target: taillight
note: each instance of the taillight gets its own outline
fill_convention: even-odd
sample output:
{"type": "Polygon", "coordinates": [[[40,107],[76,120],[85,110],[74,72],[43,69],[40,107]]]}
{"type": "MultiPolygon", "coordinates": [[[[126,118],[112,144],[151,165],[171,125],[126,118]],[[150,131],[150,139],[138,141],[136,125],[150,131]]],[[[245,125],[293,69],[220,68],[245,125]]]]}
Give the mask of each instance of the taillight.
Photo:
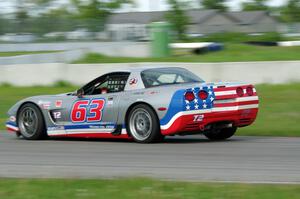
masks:
{"type": "Polygon", "coordinates": [[[195,96],[193,92],[189,91],[185,93],[185,99],[189,101],[193,101],[195,98],[195,96]]]}
{"type": "Polygon", "coordinates": [[[254,88],[250,86],[246,88],[246,91],[247,95],[252,96],[254,94],[253,89],[254,88]]]}
{"type": "Polygon", "coordinates": [[[242,97],[244,94],[243,88],[239,87],[236,89],[237,96],[238,95],[240,97],[242,97]]]}
{"type": "Polygon", "coordinates": [[[208,96],[208,93],[206,91],[202,90],[198,93],[198,97],[202,100],[206,100],[208,96]]]}

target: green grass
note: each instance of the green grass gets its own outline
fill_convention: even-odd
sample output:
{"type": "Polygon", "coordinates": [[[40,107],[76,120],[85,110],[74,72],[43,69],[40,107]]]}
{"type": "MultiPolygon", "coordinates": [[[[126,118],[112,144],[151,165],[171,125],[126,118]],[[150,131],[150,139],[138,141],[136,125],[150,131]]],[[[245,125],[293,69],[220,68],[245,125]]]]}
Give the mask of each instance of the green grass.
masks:
{"type": "Polygon", "coordinates": [[[213,52],[205,54],[199,55],[192,55],[192,54],[177,56],[179,55],[174,55],[169,57],[161,58],[143,58],[121,57],[111,57],[93,53],[88,54],[80,59],[73,63],[122,63],[145,62],[228,62],[251,61],[271,61],[294,60],[300,60],[300,46],[296,47],[271,47],[255,46],[243,44],[226,43],[224,51],[213,52]]]}
{"type": "MultiPolygon", "coordinates": [[[[260,108],[256,122],[252,125],[238,130],[238,135],[253,135],[276,136],[300,136],[300,87],[300,83],[292,83],[294,84],[280,85],[258,85],[257,89],[260,99],[260,108]]],[[[0,100],[0,129],[4,129],[4,123],[7,118],[6,113],[9,108],[10,107],[19,100],[29,96],[45,94],[54,94],[72,91],[76,90],[76,87],[69,86],[66,84],[58,84],[62,86],[50,87],[26,87],[22,88],[18,87],[0,86],[1,97],[0,100]]]]}
{"type": "Polygon", "coordinates": [[[284,198],[291,199],[296,199],[300,198],[300,185],[282,185],[278,184],[274,185],[264,184],[242,184],[220,183],[204,183],[182,182],[170,182],[141,178],[135,179],[96,180],[49,179],[0,179],[0,198],[7,199],[65,199],[69,198],[76,199],[81,199],[85,198],[92,199],[118,199],[116,198],[125,199],[139,198],[148,199],[157,199],[170,198],[179,199],[183,198],[188,199],[196,198],[207,199],[262,199],[280,199],[284,198]]]}
{"type": "Polygon", "coordinates": [[[0,88],[1,97],[0,98],[0,129],[4,129],[4,124],[6,121],[7,117],[6,113],[10,107],[16,103],[18,101],[27,97],[38,95],[59,94],[57,93],[71,92],[77,89],[75,88],[77,87],[67,86],[46,87],[37,86],[35,87],[14,87],[7,85],[2,85],[0,88]]]}
{"type": "Polygon", "coordinates": [[[22,55],[38,54],[52,53],[59,52],[61,51],[18,51],[16,52],[0,52],[0,57],[8,57],[22,55]]]}
{"type": "Polygon", "coordinates": [[[257,86],[257,91],[260,98],[260,106],[258,116],[256,121],[253,125],[243,128],[239,129],[238,134],[241,135],[246,135],[287,136],[300,136],[300,96],[300,83],[294,83],[296,84],[278,85],[261,85],[257,86]]]}

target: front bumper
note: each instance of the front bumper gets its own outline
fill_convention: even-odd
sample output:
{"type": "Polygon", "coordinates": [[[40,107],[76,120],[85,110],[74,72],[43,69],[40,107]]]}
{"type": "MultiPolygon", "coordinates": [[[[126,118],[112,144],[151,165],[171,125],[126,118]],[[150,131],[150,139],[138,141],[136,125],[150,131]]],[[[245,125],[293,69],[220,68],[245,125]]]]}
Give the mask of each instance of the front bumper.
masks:
{"type": "Polygon", "coordinates": [[[15,122],[7,121],[6,124],[6,129],[11,132],[19,132],[19,128],[18,128],[16,123],[15,122]]]}

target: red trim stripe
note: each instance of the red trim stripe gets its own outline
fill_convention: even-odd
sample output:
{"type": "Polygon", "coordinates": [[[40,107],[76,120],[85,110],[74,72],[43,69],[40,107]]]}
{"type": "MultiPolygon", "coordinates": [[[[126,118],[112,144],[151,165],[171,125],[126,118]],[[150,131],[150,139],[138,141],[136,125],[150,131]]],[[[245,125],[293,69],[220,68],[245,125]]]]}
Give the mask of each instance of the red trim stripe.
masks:
{"type": "Polygon", "coordinates": [[[214,104],[214,107],[228,107],[233,106],[246,105],[257,104],[260,102],[257,100],[253,101],[248,101],[238,102],[226,103],[214,104]]]}

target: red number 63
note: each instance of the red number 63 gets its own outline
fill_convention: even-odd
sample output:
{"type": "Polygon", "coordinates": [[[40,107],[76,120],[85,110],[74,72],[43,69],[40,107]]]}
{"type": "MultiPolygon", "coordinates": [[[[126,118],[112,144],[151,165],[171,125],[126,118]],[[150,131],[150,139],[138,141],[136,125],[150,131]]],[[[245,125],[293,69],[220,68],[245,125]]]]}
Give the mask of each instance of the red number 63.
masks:
{"type": "Polygon", "coordinates": [[[76,123],[81,122],[94,122],[101,121],[102,117],[102,112],[105,104],[105,100],[103,99],[94,99],[90,100],[86,99],[88,100],[82,100],[76,101],[73,105],[71,112],[71,118],[72,122],[76,123]]]}

